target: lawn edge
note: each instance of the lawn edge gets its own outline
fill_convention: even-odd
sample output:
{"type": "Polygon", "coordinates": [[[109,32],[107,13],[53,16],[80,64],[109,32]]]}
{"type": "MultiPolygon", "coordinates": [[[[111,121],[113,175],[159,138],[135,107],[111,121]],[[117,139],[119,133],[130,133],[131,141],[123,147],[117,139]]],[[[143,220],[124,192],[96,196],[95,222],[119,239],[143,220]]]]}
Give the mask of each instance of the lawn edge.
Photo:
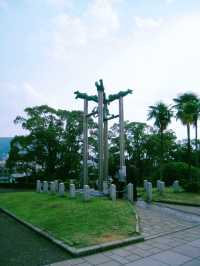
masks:
{"type": "MultiPolygon", "coordinates": [[[[30,223],[25,221],[18,217],[14,214],[6,209],[0,207],[0,210],[17,221],[35,232],[57,245],[69,253],[74,257],[79,257],[84,255],[88,255],[107,250],[114,248],[123,246],[144,241],[144,236],[141,235],[128,238],[121,240],[113,241],[83,248],[75,248],[68,245],[62,241],[56,238],[49,233],[35,226],[30,223]]],[[[135,213],[136,217],[136,233],[137,233],[141,234],[140,230],[139,219],[137,212],[135,213]]]]}
{"type": "Polygon", "coordinates": [[[200,204],[190,203],[178,202],[174,201],[160,200],[153,200],[153,202],[160,203],[162,203],[171,204],[185,206],[183,205],[187,206],[196,207],[200,207],[200,204]]]}

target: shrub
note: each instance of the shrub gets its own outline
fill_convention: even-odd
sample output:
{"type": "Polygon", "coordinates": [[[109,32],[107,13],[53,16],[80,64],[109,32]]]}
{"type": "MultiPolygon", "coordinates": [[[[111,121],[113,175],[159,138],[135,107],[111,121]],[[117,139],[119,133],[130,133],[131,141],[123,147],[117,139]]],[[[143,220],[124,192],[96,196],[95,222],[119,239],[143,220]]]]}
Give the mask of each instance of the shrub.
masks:
{"type": "Polygon", "coordinates": [[[192,192],[196,192],[200,191],[200,169],[196,167],[191,167],[191,175],[189,178],[189,171],[188,164],[187,164],[183,162],[172,162],[165,164],[163,167],[163,179],[166,183],[166,185],[172,185],[173,181],[175,180],[179,180],[182,187],[187,191],[192,192]]]}

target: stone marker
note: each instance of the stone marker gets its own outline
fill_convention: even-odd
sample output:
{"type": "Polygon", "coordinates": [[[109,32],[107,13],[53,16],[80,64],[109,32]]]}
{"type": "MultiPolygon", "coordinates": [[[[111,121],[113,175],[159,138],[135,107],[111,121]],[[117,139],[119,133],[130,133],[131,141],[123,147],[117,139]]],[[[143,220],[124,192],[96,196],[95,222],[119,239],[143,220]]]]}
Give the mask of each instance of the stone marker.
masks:
{"type": "Polygon", "coordinates": [[[130,182],[127,186],[128,200],[131,202],[135,201],[134,200],[133,188],[133,184],[131,183],[130,182]]]}
{"type": "Polygon", "coordinates": [[[48,183],[49,182],[45,181],[43,183],[43,192],[48,192],[48,183]]]}
{"type": "Polygon", "coordinates": [[[108,183],[109,182],[105,181],[103,183],[103,192],[106,196],[107,195],[109,194],[109,190],[108,183]]]}
{"type": "Polygon", "coordinates": [[[58,180],[54,180],[54,182],[55,190],[54,188],[55,193],[59,191],[59,184],[58,180]]]}
{"type": "Polygon", "coordinates": [[[161,180],[157,180],[156,185],[159,192],[160,190],[160,184],[161,180]]]}
{"type": "Polygon", "coordinates": [[[59,192],[58,190],[59,196],[64,196],[65,190],[65,188],[64,183],[59,183],[59,192]]]}
{"type": "Polygon", "coordinates": [[[84,201],[86,201],[90,200],[90,187],[88,185],[84,185],[83,193],[84,199],[84,201]]]}
{"type": "Polygon", "coordinates": [[[111,184],[110,191],[110,196],[112,200],[112,201],[116,201],[116,185],[115,184],[111,184]]]}
{"type": "Polygon", "coordinates": [[[75,184],[71,183],[70,186],[70,191],[69,189],[70,194],[70,198],[75,198],[76,197],[76,193],[75,184]]]}
{"type": "Polygon", "coordinates": [[[55,181],[51,181],[50,184],[50,192],[52,193],[56,193],[56,185],[55,181]]]}
{"type": "Polygon", "coordinates": [[[144,191],[148,190],[147,189],[147,185],[148,181],[146,180],[144,180],[144,191]]]}
{"type": "Polygon", "coordinates": [[[165,182],[161,181],[159,183],[159,190],[160,194],[163,194],[165,189],[165,182]]]}
{"type": "Polygon", "coordinates": [[[175,192],[179,192],[180,191],[180,187],[178,179],[177,181],[176,179],[173,183],[173,191],[175,192]]]}
{"type": "Polygon", "coordinates": [[[41,182],[42,181],[38,180],[36,182],[36,192],[41,192],[41,182]]]}
{"type": "Polygon", "coordinates": [[[147,182],[147,191],[146,189],[147,195],[147,201],[150,202],[152,201],[152,183],[151,182],[147,182]]]}

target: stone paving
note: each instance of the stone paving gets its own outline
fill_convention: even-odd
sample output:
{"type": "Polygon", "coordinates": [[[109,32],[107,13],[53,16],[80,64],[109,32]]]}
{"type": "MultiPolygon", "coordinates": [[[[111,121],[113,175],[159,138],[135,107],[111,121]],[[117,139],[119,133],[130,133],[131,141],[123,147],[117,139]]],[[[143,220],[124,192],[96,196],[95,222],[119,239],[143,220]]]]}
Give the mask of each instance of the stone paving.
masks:
{"type": "Polygon", "coordinates": [[[98,265],[101,266],[116,266],[120,265],[133,266],[180,266],[178,265],[187,266],[200,266],[200,216],[188,214],[178,210],[174,210],[165,206],[150,205],[138,201],[137,206],[141,219],[141,224],[143,228],[146,241],[141,243],[135,244],[105,252],[100,253],[98,254],[51,264],[51,266],[73,266],[71,265],[84,266],[98,265]]]}
{"type": "MultiPolygon", "coordinates": [[[[196,224],[200,223],[200,218],[195,215],[193,215],[181,212],[177,209],[169,208],[169,205],[166,205],[162,204],[162,206],[155,204],[149,204],[142,201],[138,201],[136,205],[138,213],[140,218],[140,222],[145,239],[152,238],[156,236],[163,235],[181,230],[192,227],[196,224]]],[[[171,204],[170,207],[172,207],[171,204]]]]}

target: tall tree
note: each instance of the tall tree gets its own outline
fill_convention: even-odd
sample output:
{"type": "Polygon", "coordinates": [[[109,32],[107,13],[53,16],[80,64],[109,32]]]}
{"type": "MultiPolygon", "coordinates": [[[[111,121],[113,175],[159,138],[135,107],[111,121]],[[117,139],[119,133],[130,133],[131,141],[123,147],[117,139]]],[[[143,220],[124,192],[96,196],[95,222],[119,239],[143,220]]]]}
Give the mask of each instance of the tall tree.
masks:
{"type": "Polygon", "coordinates": [[[163,136],[164,132],[167,128],[171,121],[173,114],[172,110],[166,105],[162,102],[158,102],[155,106],[150,106],[149,109],[148,116],[148,120],[153,119],[154,119],[154,125],[158,128],[160,135],[161,150],[160,151],[160,177],[162,180],[162,170],[164,158],[163,157],[164,145],[164,141],[163,136]]]}
{"type": "MultiPolygon", "coordinates": [[[[24,136],[16,136],[11,143],[11,148],[7,164],[11,168],[21,172],[29,172],[29,175],[33,177],[38,176],[46,178],[50,180],[56,177],[61,179],[72,178],[76,178],[80,175],[81,169],[81,161],[82,157],[81,153],[82,147],[82,136],[83,114],[79,111],[74,111],[56,110],[46,105],[42,105],[25,109],[25,117],[18,116],[14,122],[19,124],[25,129],[27,134],[24,136]]],[[[89,119],[89,129],[93,121],[89,119]]]]}
{"type": "Polygon", "coordinates": [[[184,93],[177,98],[173,99],[175,103],[174,107],[176,110],[176,118],[180,120],[184,126],[185,124],[187,128],[187,149],[188,157],[189,175],[190,178],[191,174],[191,144],[190,129],[191,125],[195,125],[195,129],[196,135],[195,133],[196,142],[195,140],[196,145],[196,149],[198,148],[197,141],[198,135],[197,137],[197,132],[198,122],[197,124],[198,118],[198,114],[199,110],[198,103],[199,102],[198,98],[195,94],[191,93],[184,93]]]}

